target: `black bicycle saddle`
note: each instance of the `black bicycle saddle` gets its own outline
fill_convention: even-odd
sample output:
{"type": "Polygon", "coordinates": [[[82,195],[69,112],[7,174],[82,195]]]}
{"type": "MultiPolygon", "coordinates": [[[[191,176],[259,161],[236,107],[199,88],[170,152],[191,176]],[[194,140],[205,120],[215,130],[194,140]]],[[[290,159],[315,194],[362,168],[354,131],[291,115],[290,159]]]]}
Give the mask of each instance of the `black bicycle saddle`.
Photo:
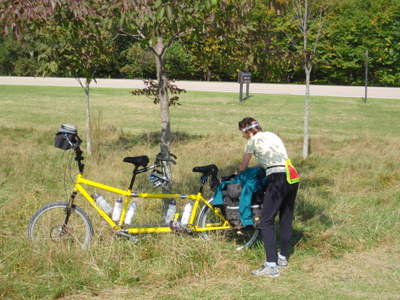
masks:
{"type": "Polygon", "coordinates": [[[123,160],[123,162],[131,163],[138,167],[143,166],[141,167],[146,167],[149,162],[149,160],[148,156],[144,155],[143,156],[127,157],[126,156],[123,160]]]}

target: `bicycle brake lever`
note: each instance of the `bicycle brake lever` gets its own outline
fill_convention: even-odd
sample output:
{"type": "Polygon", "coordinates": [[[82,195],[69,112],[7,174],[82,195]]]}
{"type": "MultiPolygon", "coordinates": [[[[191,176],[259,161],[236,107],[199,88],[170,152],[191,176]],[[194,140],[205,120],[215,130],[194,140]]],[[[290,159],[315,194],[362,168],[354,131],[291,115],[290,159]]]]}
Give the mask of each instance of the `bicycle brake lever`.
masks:
{"type": "MultiPolygon", "coordinates": [[[[171,163],[176,164],[176,161],[170,158],[163,157],[162,154],[163,153],[158,153],[156,157],[156,160],[160,161],[164,161],[173,162],[171,163]]],[[[170,156],[176,159],[177,159],[176,155],[175,155],[171,153],[169,153],[169,157],[170,156]]]]}

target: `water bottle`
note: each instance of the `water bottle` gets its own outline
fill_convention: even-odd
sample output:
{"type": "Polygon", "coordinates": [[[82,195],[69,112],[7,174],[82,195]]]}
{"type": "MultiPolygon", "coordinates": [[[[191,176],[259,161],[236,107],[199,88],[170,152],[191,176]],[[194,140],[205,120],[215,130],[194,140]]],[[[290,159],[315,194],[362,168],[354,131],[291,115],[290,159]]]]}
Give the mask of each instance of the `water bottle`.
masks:
{"type": "Polygon", "coordinates": [[[174,220],[175,215],[176,211],[176,202],[175,200],[171,200],[168,207],[165,217],[165,222],[166,224],[170,224],[170,222],[174,220]]]}
{"type": "Polygon", "coordinates": [[[110,204],[106,201],[102,195],[95,193],[92,196],[97,204],[102,208],[107,215],[110,215],[113,209],[112,208],[110,204]]]}
{"type": "Polygon", "coordinates": [[[115,222],[119,221],[120,219],[121,214],[122,210],[122,204],[123,200],[122,198],[118,198],[115,202],[115,203],[112,215],[112,220],[115,222]]]}
{"type": "Polygon", "coordinates": [[[137,205],[136,201],[132,201],[129,206],[124,222],[125,225],[130,225],[132,223],[133,217],[135,213],[137,205]]]}
{"type": "Polygon", "coordinates": [[[182,226],[184,226],[188,225],[192,209],[192,203],[187,203],[184,208],[183,214],[182,215],[181,222],[182,226]]]}

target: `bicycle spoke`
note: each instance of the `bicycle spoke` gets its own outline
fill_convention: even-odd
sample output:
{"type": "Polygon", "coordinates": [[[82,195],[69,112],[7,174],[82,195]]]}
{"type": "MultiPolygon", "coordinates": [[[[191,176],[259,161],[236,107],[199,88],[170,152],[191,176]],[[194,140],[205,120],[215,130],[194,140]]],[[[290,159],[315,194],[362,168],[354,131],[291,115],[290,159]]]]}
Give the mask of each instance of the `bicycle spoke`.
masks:
{"type": "Polygon", "coordinates": [[[85,248],[90,241],[92,233],[92,228],[90,222],[87,217],[82,211],[74,209],[68,219],[68,224],[64,224],[65,220],[66,206],[68,204],[58,203],[53,203],[44,207],[40,210],[32,217],[29,228],[29,237],[34,241],[41,241],[42,244],[50,244],[46,241],[50,241],[54,244],[63,245],[70,247],[75,245],[81,248],[85,248]]]}

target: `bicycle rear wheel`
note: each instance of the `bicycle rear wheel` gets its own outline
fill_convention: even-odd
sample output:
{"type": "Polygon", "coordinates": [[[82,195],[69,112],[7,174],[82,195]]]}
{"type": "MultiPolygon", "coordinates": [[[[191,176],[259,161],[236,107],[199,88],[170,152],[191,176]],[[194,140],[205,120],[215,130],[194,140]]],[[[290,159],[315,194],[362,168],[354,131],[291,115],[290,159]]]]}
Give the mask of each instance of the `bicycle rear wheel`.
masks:
{"type": "Polygon", "coordinates": [[[93,228],[90,220],[86,213],[80,208],[76,206],[72,207],[68,220],[67,220],[67,211],[68,203],[58,202],[54,202],[46,205],[39,209],[32,217],[29,223],[28,230],[28,236],[32,241],[41,245],[49,245],[53,244],[62,245],[68,247],[79,247],[84,249],[87,248],[93,235],[93,228]]]}
{"type": "MultiPolygon", "coordinates": [[[[257,240],[260,232],[258,228],[250,227],[252,228],[240,229],[234,229],[234,228],[226,230],[205,231],[200,233],[201,236],[206,239],[211,239],[215,236],[223,235],[227,240],[234,242],[236,246],[236,250],[240,250],[248,248],[252,246],[257,240]]],[[[198,220],[198,226],[203,228],[207,227],[207,224],[217,224],[221,222],[221,219],[216,215],[213,212],[208,206],[204,206],[201,211],[198,220]]],[[[212,204],[212,198],[209,202],[212,204]]]]}

